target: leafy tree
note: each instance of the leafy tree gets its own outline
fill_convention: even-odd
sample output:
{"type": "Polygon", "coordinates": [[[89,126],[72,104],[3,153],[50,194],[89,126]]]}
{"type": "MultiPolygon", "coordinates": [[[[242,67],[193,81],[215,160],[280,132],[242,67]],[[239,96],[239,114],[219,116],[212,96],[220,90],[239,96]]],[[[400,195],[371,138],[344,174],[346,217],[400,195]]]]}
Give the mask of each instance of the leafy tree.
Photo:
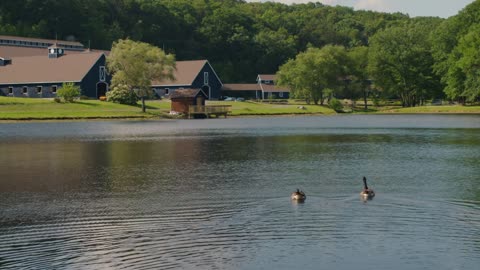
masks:
{"type": "Polygon", "coordinates": [[[114,86],[126,85],[130,90],[135,92],[139,96],[142,101],[142,112],[146,112],[145,103],[145,98],[148,97],[151,90],[152,81],[159,81],[168,78],[173,79],[173,72],[175,68],[175,60],[174,55],[164,53],[163,50],[143,42],[137,42],[127,39],[114,42],[111,52],[107,59],[107,65],[110,71],[113,72],[112,85],[114,86]]]}
{"type": "Polygon", "coordinates": [[[480,96],[479,89],[480,84],[479,79],[480,72],[478,71],[479,63],[478,59],[479,55],[478,50],[480,43],[478,36],[480,33],[480,0],[476,0],[457,15],[443,22],[431,35],[433,45],[433,55],[435,59],[434,69],[437,75],[441,76],[442,82],[445,86],[445,92],[448,97],[463,103],[467,101],[473,101],[480,96]]]}
{"type": "Polygon", "coordinates": [[[278,84],[291,88],[291,95],[295,98],[304,98],[313,100],[315,104],[323,104],[325,97],[325,90],[328,89],[336,90],[343,86],[343,80],[347,73],[348,58],[345,48],[341,46],[336,46],[328,45],[320,49],[316,48],[308,48],[306,52],[298,54],[295,59],[290,60],[285,64],[281,66],[277,74],[278,84]]]}
{"type": "Polygon", "coordinates": [[[74,99],[80,96],[80,88],[73,83],[63,83],[62,87],[59,90],[58,88],[57,95],[58,97],[63,98],[64,102],[74,102],[74,99]]]}
{"type": "Polygon", "coordinates": [[[402,106],[407,107],[416,106],[422,100],[426,98],[426,90],[433,86],[438,85],[438,79],[434,76],[432,67],[433,63],[433,58],[430,51],[430,45],[428,41],[429,30],[426,25],[411,22],[400,26],[395,26],[379,32],[371,38],[370,42],[369,57],[369,71],[375,81],[375,85],[381,87],[384,91],[396,94],[402,101],[402,106]]]}
{"type": "Polygon", "coordinates": [[[350,59],[349,74],[349,83],[348,87],[351,89],[350,96],[354,102],[359,96],[362,96],[364,101],[364,110],[368,110],[367,100],[369,93],[371,82],[370,77],[367,70],[368,64],[368,47],[356,47],[347,52],[350,59]]]}

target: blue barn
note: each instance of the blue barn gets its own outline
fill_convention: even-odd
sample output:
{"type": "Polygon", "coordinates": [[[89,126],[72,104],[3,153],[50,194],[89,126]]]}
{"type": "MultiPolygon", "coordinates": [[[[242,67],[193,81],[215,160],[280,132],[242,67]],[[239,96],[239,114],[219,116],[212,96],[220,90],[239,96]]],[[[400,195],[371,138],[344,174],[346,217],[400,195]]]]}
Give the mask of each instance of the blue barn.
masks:
{"type": "Polygon", "coordinates": [[[176,71],[174,72],[175,80],[170,80],[156,81],[152,82],[152,87],[156,94],[161,97],[169,97],[176,89],[201,89],[206,94],[208,99],[220,99],[221,95],[222,83],[220,79],[210,64],[207,60],[197,60],[193,61],[176,61],[176,71]]]}

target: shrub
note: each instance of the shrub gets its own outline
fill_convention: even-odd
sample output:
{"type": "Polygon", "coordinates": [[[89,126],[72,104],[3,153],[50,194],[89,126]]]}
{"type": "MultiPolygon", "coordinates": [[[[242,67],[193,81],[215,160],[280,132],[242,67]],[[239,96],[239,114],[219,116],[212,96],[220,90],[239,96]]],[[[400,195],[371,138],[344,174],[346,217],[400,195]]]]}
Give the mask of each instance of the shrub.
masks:
{"type": "Polygon", "coordinates": [[[54,102],[59,103],[61,103],[61,99],[58,97],[54,97],[53,101],[54,99],[54,102]]]}
{"type": "Polygon", "coordinates": [[[112,87],[113,88],[109,91],[108,91],[106,95],[107,101],[117,103],[131,105],[136,105],[138,100],[138,98],[134,91],[130,90],[128,86],[123,84],[119,84],[112,87]]]}
{"type": "Polygon", "coordinates": [[[339,102],[339,100],[335,98],[331,98],[329,102],[329,106],[334,110],[337,112],[342,112],[343,108],[343,106],[341,102],[340,100],[339,102]]]}
{"type": "Polygon", "coordinates": [[[63,98],[64,101],[67,102],[73,102],[75,98],[79,97],[80,93],[80,88],[73,83],[64,83],[60,89],[58,89],[57,94],[58,97],[63,98]]]}

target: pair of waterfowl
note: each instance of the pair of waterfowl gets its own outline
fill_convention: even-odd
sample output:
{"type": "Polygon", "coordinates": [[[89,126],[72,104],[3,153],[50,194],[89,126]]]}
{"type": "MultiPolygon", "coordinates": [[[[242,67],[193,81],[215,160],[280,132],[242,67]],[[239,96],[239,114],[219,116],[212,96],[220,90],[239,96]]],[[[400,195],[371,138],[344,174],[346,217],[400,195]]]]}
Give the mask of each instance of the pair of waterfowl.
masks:
{"type": "MultiPolygon", "coordinates": [[[[375,192],[371,189],[369,189],[367,185],[367,181],[366,177],[363,177],[364,187],[364,189],[360,192],[360,196],[364,199],[371,199],[375,196],[375,192]]],[[[306,200],[306,196],[304,192],[297,189],[296,191],[292,193],[291,198],[293,200],[299,202],[303,202],[306,200]]]]}

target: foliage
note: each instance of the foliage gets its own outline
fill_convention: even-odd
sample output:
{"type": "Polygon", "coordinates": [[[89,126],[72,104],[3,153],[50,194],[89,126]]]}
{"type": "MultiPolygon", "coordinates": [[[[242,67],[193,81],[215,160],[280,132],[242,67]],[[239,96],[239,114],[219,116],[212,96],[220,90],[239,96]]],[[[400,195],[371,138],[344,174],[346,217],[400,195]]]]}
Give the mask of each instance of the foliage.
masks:
{"type": "Polygon", "coordinates": [[[175,56],[170,54],[165,54],[163,50],[146,43],[134,41],[127,39],[118,41],[113,44],[111,52],[107,59],[107,64],[110,71],[113,72],[112,85],[114,86],[126,87],[134,92],[142,101],[142,112],[146,111],[145,103],[144,99],[151,95],[151,85],[152,81],[160,81],[164,79],[173,79],[173,72],[175,68],[175,56]]]}
{"type": "Polygon", "coordinates": [[[341,112],[343,108],[342,102],[339,100],[335,98],[331,98],[329,102],[329,105],[333,110],[337,112],[341,112]]]}
{"type": "Polygon", "coordinates": [[[342,79],[346,77],[348,61],[349,62],[345,48],[341,46],[336,46],[328,45],[320,49],[311,47],[304,52],[297,55],[295,59],[291,59],[285,64],[281,66],[277,74],[278,85],[290,87],[291,93],[291,97],[300,99],[301,98],[312,99],[316,105],[319,101],[322,105],[326,96],[325,89],[329,89],[336,90],[343,86],[344,83],[342,79]]]}
{"type": "Polygon", "coordinates": [[[479,65],[479,52],[480,40],[478,36],[480,33],[480,1],[478,0],[469,5],[456,16],[450,18],[442,23],[433,33],[431,37],[433,44],[433,55],[435,59],[434,70],[441,77],[445,87],[445,92],[449,98],[463,102],[468,101],[473,102],[480,96],[479,65]]]}
{"type": "Polygon", "coordinates": [[[404,107],[416,106],[421,101],[431,94],[426,92],[429,88],[435,90],[439,89],[438,80],[434,75],[432,67],[434,62],[430,50],[430,44],[428,38],[428,33],[429,25],[419,22],[410,22],[399,26],[395,26],[379,32],[371,38],[370,43],[368,69],[374,80],[376,85],[380,87],[385,92],[395,93],[402,101],[404,107]]]}
{"type": "Polygon", "coordinates": [[[61,88],[57,90],[57,96],[63,99],[65,103],[66,102],[74,102],[74,99],[79,97],[80,95],[80,88],[73,83],[63,83],[62,87],[61,88]]]}
{"type": "Polygon", "coordinates": [[[382,29],[408,19],[407,15],[382,13],[367,11],[355,11],[351,8],[329,6],[316,3],[289,5],[268,2],[264,3],[236,0],[64,0],[54,1],[10,0],[1,0],[0,5],[0,34],[57,39],[77,40],[86,45],[90,44],[92,48],[110,50],[113,41],[128,38],[137,41],[147,42],[177,56],[180,60],[209,59],[224,82],[249,82],[258,74],[275,73],[280,65],[300,52],[305,51],[309,43],[318,48],[328,44],[338,44],[349,48],[354,46],[367,45],[369,37],[382,29]]]}
{"type": "Polygon", "coordinates": [[[118,84],[120,85],[113,86],[111,90],[107,92],[106,97],[107,97],[107,101],[121,104],[132,105],[136,105],[138,100],[137,96],[127,85],[123,84],[118,84]]]}

